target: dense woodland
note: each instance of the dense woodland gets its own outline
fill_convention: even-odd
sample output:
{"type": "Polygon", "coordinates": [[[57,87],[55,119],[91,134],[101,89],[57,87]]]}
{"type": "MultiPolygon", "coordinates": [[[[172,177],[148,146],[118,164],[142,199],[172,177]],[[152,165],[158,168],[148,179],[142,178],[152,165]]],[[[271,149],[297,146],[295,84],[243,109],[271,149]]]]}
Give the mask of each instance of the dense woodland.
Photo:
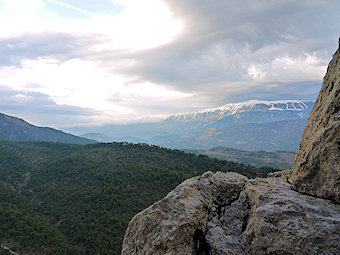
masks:
{"type": "Polygon", "coordinates": [[[271,167],[281,169],[290,169],[294,161],[296,153],[292,152],[284,151],[245,151],[227,147],[216,147],[209,150],[184,150],[184,151],[193,153],[197,155],[206,155],[210,157],[216,158],[229,161],[234,161],[248,165],[248,164],[253,166],[260,167],[271,167]]]}
{"type": "MultiPolygon", "coordinates": [[[[177,185],[185,179],[202,173],[209,170],[214,171],[236,171],[249,177],[264,176],[275,169],[269,168],[257,168],[236,163],[191,154],[178,150],[171,150],[144,144],[135,145],[126,143],[78,145],[44,142],[18,142],[0,141],[0,243],[22,254],[119,254],[124,233],[129,221],[135,214],[163,197],[177,185]]],[[[8,254],[5,250],[0,249],[0,254],[8,254]]]]}

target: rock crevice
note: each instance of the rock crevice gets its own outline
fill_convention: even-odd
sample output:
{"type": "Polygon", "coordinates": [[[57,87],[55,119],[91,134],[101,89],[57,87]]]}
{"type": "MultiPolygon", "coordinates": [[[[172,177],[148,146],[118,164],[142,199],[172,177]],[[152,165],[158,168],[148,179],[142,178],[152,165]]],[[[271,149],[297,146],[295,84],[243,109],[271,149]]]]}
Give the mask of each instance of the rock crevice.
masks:
{"type": "Polygon", "coordinates": [[[135,216],[131,221],[125,234],[122,249],[122,254],[195,254],[194,243],[194,234],[197,229],[201,230],[206,234],[209,220],[209,212],[216,211],[216,206],[223,204],[227,205],[236,200],[248,179],[238,173],[206,172],[201,176],[188,179],[178,186],[163,199],[155,203],[151,206],[135,216]]]}

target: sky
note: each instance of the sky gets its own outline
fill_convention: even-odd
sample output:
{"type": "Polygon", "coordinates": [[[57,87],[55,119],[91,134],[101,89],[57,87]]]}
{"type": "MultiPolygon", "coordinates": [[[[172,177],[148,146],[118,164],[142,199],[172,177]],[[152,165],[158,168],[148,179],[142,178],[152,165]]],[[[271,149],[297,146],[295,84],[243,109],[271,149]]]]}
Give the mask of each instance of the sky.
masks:
{"type": "Polygon", "coordinates": [[[23,118],[35,125],[59,128],[68,127],[153,121],[157,121],[170,114],[195,111],[227,104],[255,99],[262,100],[296,99],[301,100],[316,100],[328,64],[337,48],[340,34],[340,1],[333,0],[177,0],[0,0],[0,112],[23,118]]]}

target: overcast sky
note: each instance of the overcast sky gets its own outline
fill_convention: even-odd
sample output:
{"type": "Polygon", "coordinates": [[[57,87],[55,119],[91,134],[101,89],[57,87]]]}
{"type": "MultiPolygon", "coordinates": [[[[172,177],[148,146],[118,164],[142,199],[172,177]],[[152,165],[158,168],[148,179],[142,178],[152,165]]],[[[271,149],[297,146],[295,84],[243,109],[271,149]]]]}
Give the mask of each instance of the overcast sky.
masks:
{"type": "Polygon", "coordinates": [[[319,92],[327,66],[337,48],[340,34],[340,0],[332,0],[141,0],[0,0],[0,112],[20,117],[34,124],[59,128],[73,126],[155,120],[164,115],[179,112],[189,112],[252,99],[266,100],[291,99],[314,100],[319,92]]]}

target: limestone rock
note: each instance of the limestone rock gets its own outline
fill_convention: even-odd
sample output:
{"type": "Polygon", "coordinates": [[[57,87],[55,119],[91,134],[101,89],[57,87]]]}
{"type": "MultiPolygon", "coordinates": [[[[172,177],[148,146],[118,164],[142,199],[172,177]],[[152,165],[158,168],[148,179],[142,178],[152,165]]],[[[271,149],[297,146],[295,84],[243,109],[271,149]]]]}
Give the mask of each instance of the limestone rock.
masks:
{"type": "Polygon", "coordinates": [[[209,218],[207,225],[207,229],[206,240],[210,247],[211,254],[218,255],[232,255],[234,254],[241,255],[245,254],[242,247],[241,238],[242,233],[247,225],[247,221],[250,207],[246,193],[242,191],[238,199],[230,204],[222,208],[219,214],[215,215],[210,213],[209,218]]]}
{"type": "Polygon", "coordinates": [[[328,200],[302,194],[291,189],[290,185],[280,178],[259,178],[247,181],[247,178],[235,173],[217,173],[207,172],[201,176],[189,179],[182,183],[165,197],[134,217],[130,223],[123,242],[122,254],[153,254],[157,255],[196,254],[194,248],[196,231],[201,230],[205,235],[205,241],[210,252],[215,255],[278,254],[294,254],[298,255],[317,254],[337,254],[340,249],[340,206],[328,200]]]}
{"type": "Polygon", "coordinates": [[[122,254],[151,254],[155,255],[160,254],[164,255],[177,254],[194,254],[194,235],[197,228],[205,233],[208,220],[209,212],[215,211],[221,211],[221,207],[229,205],[237,199],[248,178],[236,173],[207,172],[201,176],[188,179],[178,186],[164,198],[138,214],[132,219],[125,234],[122,247],[122,254]]]}
{"type": "Polygon", "coordinates": [[[340,49],[338,49],[334,55],[332,60],[329,65],[322,87],[317,100],[310,114],[303,136],[302,140],[293,165],[293,172],[291,178],[293,188],[301,192],[308,194],[333,200],[340,204],[340,49]]]}
{"type": "Polygon", "coordinates": [[[246,184],[245,189],[251,207],[247,226],[242,235],[242,243],[244,251],[248,254],[294,254],[298,255],[321,254],[339,254],[340,248],[340,205],[337,205],[327,200],[302,194],[291,189],[288,183],[279,178],[259,178],[251,180],[246,184]]]}

